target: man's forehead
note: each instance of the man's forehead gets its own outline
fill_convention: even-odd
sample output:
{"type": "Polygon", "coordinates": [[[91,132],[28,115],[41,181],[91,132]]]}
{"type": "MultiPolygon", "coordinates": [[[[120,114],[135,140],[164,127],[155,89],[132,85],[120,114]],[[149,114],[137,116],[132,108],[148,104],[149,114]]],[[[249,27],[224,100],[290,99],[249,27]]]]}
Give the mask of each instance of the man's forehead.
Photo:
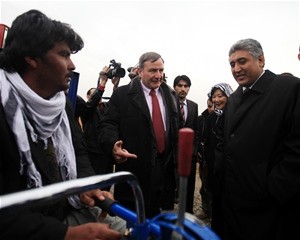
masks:
{"type": "Polygon", "coordinates": [[[230,55],[229,59],[229,63],[239,62],[239,61],[252,59],[254,57],[248,52],[242,53],[238,53],[238,51],[236,54],[232,53],[234,54],[230,55]]]}
{"type": "Polygon", "coordinates": [[[176,85],[181,85],[188,86],[187,82],[184,80],[179,80],[178,84],[176,85]]]}
{"type": "Polygon", "coordinates": [[[152,60],[148,60],[144,62],[144,64],[151,65],[164,65],[164,63],[162,59],[160,58],[154,61],[152,60]]]}
{"type": "Polygon", "coordinates": [[[238,50],[234,52],[228,57],[231,58],[249,58],[249,56],[252,56],[250,52],[247,50],[238,50]]]}

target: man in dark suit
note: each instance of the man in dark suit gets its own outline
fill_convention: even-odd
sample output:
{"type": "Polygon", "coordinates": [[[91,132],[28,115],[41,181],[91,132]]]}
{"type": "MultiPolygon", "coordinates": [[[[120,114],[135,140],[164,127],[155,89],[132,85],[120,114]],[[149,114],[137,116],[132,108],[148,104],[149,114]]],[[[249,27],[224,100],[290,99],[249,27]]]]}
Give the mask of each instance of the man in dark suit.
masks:
{"type": "Polygon", "coordinates": [[[260,43],[253,39],[244,39],[234,43],[229,52],[229,58],[232,74],[239,86],[235,92],[230,96],[226,105],[224,114],[223,145],[220,141],[216,158],[215,171],[223,179],[224,187],[224,220],[225,232],[221,239],[241,239],[247,240],[276,239],[292,239],[299,235],[300,203],[300,79],[292,76],[283,76],[277,75],[268,70],[264,70],[265,60],[263,51],[260,43]]]}
{"type": "MultiPolygon", "coordinates": [[[[173,86],[177,96],[180,115],[180,127],[183,128],[185,127],[193,129],[195,131],[197,130],[198,104],[186,98],[190,89],[191,85],[191,81],[188,76],[184,75],[180,75],[182,76],[178,76],[174,79],[173,86]]],[[[187,199],[186,211],[193,214],[193,205],[194,200],[195,180],[196,173],[197,153],[198,152],[197,147],[198,145],[195,137],[195,144],[191,167],[191,172],[188,178],[187,199]]],[[[195,133],[195,136],[199,135],[195,133]]]]}
{"type": "MultiPolygon", "coordinates": [[[[169,210],[174,208],[175,173],[177,146],[178,124],[178,115],[176,99],[168,85],[162,81],[164,70],[164,62],[161,56],[154,52],[147,52],[142,55],[139,60],[138,72],[139,76],[133,79],[128,85],[122,86],[114,91],[109,102],[108,107],[100,123],[100,140],[103,147],[108,154],[113,155],[116,163],[116,171],[130,171],[137,177],[140,183],[144,197],[146,214],[147,217],[152,217],[158,214],[162,210],[169,210]],[[152,94],[156,93],[158,99],[161,116],[160,121],[162,128],[159,134],[153,122],[155,114],[151,111],[157,109],[152,101],[152,94]]],[[[131,209],[135,209],[132,193],[127,184],[119,184],[115,186],[115,197],[123,205],[131,209]]]]}

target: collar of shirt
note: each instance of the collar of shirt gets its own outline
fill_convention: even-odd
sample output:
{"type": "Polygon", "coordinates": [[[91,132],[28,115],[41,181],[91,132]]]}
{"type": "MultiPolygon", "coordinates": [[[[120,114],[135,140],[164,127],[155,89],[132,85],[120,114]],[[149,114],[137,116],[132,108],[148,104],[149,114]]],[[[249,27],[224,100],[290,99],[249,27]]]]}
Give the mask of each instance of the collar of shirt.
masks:
{"type": "Polygon", "coordinates": [[[179,101],[182,102],[184,103],[184,106],[188,105],[187,104],[187,100],[186,99],[183,101],[179,101]]]}
{"type": "MultiPolygon", "coordinates": [[[[249,87],[248,88],[248,89],[251,89],[261,77],[265,72],[265,70],[263,70],[263,71],[256,81],[249,87]]],[[[247,89],[247,87],[243,87],[243,92],[247,89]]]]}

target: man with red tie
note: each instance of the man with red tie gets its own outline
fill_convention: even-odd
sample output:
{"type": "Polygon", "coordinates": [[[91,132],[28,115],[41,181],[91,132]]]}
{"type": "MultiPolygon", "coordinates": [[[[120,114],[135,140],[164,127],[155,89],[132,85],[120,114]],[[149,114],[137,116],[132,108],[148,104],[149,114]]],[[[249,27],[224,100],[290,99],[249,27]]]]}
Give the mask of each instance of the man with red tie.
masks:
{"type": "MultiPolygon", "coordinates": [[[[138,71],[139,77],[134,78],[128,85],[122,86],[115,90],[110,100],[108,108],[100,124],[100,132],[101,144],[107,152],[114,157],[116,165],[116,171],[128,171],[133,173],[139,180],[143,193],[145,204],[146,215],[149,219],[162,211],[160,210],[172,210],[174,206],[175,178],[174,174],[177,163],[177,137],[179,126],[179,120],[176,100],[171,88],[163,81],[164,71],[164,61],[158,53],[152,52],[142,54],[139,60],[138,71]]],[[[131,209],[135,210],[135,206],[133,196],[128,184],[119,184],[115,186],[115,197],[122,205],[131,209]]]]}

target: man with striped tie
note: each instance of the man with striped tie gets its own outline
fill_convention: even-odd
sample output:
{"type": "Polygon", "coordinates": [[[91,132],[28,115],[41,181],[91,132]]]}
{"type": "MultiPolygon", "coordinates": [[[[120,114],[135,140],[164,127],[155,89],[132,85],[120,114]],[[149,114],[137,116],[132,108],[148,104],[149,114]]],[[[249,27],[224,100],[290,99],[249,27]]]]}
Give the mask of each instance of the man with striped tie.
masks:
{"type": "MultiPolygon", "coordinates": [[[[196,127],[198,114],[198,104],[186,98],[190,89],[191,81],[189,77],[185,75],[178,75],[174,80],[173,87],[176,93],[178,100],[179,104],[180,120],[180,128],[186,127],[190,128],[196,131],[196,127]]],[[[186,211],[193,214],[193,203],[194,199],[195,179],[196,173],[197,151],[196,146],[198,146],[195,138],[195,144],[191,167],[191,171],[190,175],[188,179],[187,200],[186,211]]]]}

